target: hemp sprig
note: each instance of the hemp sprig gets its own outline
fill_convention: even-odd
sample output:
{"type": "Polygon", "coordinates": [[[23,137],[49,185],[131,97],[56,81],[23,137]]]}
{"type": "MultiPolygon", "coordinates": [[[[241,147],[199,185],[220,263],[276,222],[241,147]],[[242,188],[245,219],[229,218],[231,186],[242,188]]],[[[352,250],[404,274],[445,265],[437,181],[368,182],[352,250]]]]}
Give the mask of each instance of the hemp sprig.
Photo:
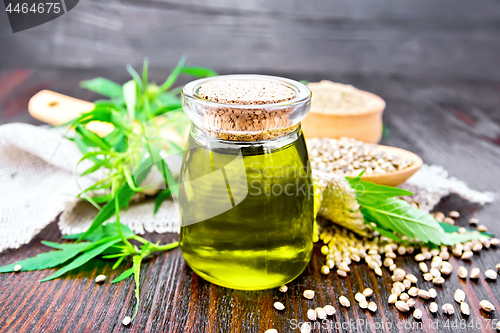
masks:
{"type": "Polygon", "coordinates": [[[355,191],[356,199],[360,206],[360,210],[366,222],[371,224],[372,229],[378,232],[383,236],[390,238],[400,243],[419,242],[426,243],[433,246],[442,245],[451,245],[475,239],[488,238],[492,235],[484,233],[475,233],[469,230],[463,234],[458,234],[458,227],[445,224],[437,221],[429,214],[419,209],[414,207],[404,200],[396,198],[399,196],[413,195],[413,193],[403,189],[366,182],[361,180],[362,172],[358,177],[354,178],[346,177],[349,184],[355,191]],[[402,238],[403,235],[406,239],[402,238]]]}
{"type": "Polygon", "coordinates": [[[202,67],[186,67],[183,57],[164,83],[159,84],[148,82],[148,60],[144,61],[142,77],[128,64],[127,69],[133,78],[122,86],[105,78],[98,78],[81,82],[82,87],[100,94],[110,99],[94,101],[95,108],[67,124],[70,129],[74,129],[74,135],[66,138],[75,143],[83,155],[75,169],[75,179],[93,174],[99,177],[98,181],[81,191],[78,197],[89,202],[99,211],[88,230],[80,234],[63,236],[64,239],[75,240],[75,243],[58,243],[42,241],[44,245],[56,249],[0,268],[0,273],[12,272],[21,266],[21,272],[61,267],[57,271],[39,282],[44,282],[57,278],[97,257],[105,259],[117,259],[112,269],[117,269],[128,257],[132,257],[132,265],[111,282],[116,283],[134,275],[136,304],[134,318],[138,310],[140,295],[140,272],[142,260],[154,252],[167,251],[178,246],[178,242],[162,245],[158,243],[154,244],[136,234],[126,226],[120,223],[120,210],[129,206],[135,194],[147,190],[141,184],[155,166],[163,177],[166,187],[156,195],[154,214],[158,210],[162,202],[174,194],[177,188],[168,185],[173,176],[168,166],[160,156],[163,151],[178,153],[182,150],[173,139],[165,139],[162,132],[165,127],[180,133],[188,128],[188,121],[182,109],[180,94],[182,87],[171,89],[180,74],[185,74],[197,77],[216,76],[215,72],[210,69],[202,67]],[[86,127],[92,122],[103,122],[114,125],[111,133],[101,137],[86,127]],[[76,171],[79,165],[84,162],[91,165],[79,175],[76,171]],[[104,223],[115,216],[115,221],[104,223]]]}

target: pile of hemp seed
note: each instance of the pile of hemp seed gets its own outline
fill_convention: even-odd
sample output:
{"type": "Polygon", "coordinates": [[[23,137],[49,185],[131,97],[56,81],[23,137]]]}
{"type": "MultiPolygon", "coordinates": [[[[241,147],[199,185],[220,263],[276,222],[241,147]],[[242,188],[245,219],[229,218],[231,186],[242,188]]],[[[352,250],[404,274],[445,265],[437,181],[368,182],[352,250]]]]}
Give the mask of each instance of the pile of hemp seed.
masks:
{"type": "Polygon", "coordinates": [[[380,173],[385,173],[400,170],[408,167],[413,164],[413,160],[405,159],[397,155],[388,153],[377,148],[377,145],[364,143],[351,138],[344,137],[339,139],[323,138],[312,138],[307,140],[308,150],[312,168],[323,172],[356,176],[365,169],[365,174],[380,173]]]}

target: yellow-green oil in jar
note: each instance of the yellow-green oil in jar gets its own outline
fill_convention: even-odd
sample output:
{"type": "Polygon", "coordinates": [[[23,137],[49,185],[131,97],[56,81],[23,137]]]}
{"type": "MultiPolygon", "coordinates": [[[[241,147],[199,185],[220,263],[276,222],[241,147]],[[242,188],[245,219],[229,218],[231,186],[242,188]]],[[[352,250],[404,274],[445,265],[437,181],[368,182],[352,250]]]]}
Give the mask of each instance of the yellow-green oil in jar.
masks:
{"type": "Polygon", "coordinates": [[[225,287],[246,290],[257,290],[277,287],[290,281],[302,273],[309,261],[312,253],[313,213],[313,193],[309,162],[304,138],[300,129],[283,137],[271,140],[241,144],[216,139],[213,143],[202,142],[207,136],[192,129],[182,167],[179,194],[179,205],[181,216],[180,242],[185,260],[194,271],[206,280],[225,287]]]}

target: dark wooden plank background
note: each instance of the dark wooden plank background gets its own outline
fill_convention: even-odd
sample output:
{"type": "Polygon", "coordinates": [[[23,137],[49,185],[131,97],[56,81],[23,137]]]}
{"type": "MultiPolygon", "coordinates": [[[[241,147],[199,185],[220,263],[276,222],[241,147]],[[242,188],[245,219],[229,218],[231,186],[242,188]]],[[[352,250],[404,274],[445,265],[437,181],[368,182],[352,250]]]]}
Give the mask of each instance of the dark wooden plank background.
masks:
{"type": "MultiPolygon", "coordinates": [[[[141,270],[142,297],[138,316],[129,328],[120,325],[121,318],[134,312],[133,283],[129,280],[113,285],[108,282],[98,286],[92,281],[98,274],[105,274],[111,279],[120,273],[111,271],[112,261],[95,261],[60,279],[41,284],[36,282],[52,273],[48,271],[0,275],[0,331],[11,332],[30,331],[63,332],[127,331],[134,332],[262,332],[272,327],[281,332],[293,332],[290,320],[305,321],[307,308],[333,303],[338,313],[327,321],[328,325],[361,320],[381,327],[374,329],[354,325],[347,329],[318,329],[313,332],[410,332],[415,331],[438,332],[467,331],[445,326],[463,318],[466,325],[479,323],[483,328],[468,331],[492,332],[487,320],[500,318],[497,313],[487,314],[478,307],[479,300],[488,299],[500,310],[497,298],[500,293],[500,282],[486,282],[482,276],[479,281],[464,283],[455,276],[460,261],[450,259],[455,271],[442,288],[438,286],[438,305],[450,301],[458,312],[452,317],[429,314],[426,302],[417,301],[417,307],[424,310],[423,329],[410,326],[415,322],[410,315],[400,313],[387,303],[391,282],[389,273],[385,268],[383,278],[378,278],[364,264],[352,265],[353,271],[345,280],[332,273],[326,277],[318,274],[324,259],[317,246],[310,264],[304,273],[290,284],[286,296],[277,290],[253,292],[238,291],[215,286],[196,276],[186,265],[179,249],[152,257],[141,270]],[[360,309],[353,300],[353,294],[368,286],[376,290],[373,298],[379,306],[377,313],[372,315],[360,309]],[[472,312],[469,318],[462,317],[453,298],[453,291],[459,287],[465,290],[472,312]],[[347,310],[340,307],[338,297],[343,294],[350,298],[353,306],[347,310]],[[311,301],[302,298],[303,289],[315,289],[318,295],[311,301]],[[271,304],[279,299],[287,306],[284,312],[277,312],[271,304]],[[438,323],[438,328],[427,327],[431,321],[438,323]]],[[[396,76],[326,76],[280,73],[271,73],[298,79],[315,80],[329,78],[352,84],[383,96],[388,103],[384,118],[391,135],[382,143],[410,149],[420,155],[426,163],[442,165],[454,176],[466,181],[473,189],[495,191],[500,187],[498,172],[500,152],[499,82],[483,80],[459,80],[428,78],[408,78],[396,76]]],[[[20,69],[0,73],[0,122],[24,121],[35,123],[25,112],[28,98],[42,87],[90,100],[97,97],[78,88],[77,81],[100,74],[121,81],[126,79],[126,71],[68,70],[38,70],[20,69]]],[[[446,212],[456,208],[463,213],[457,224],[466,226],[469,217],[475,215],[495,233],[500,235],[498,220],[500,205],[498,200],[484,208],[464,201],[455,195],[444,199],[439,208],[446,212]]],[[[55,221],[45,229],[28,245],[0,253],[0,266],[49,250],[39,240],[60,241],[60,234],[55,221]]],[[[483,271],[500,262],[500,250],[483,250],[466,268],[479,267],[483,271]]],[[[397,264],[421,278],[418,267],[411,257],[397,259],[397,264]]],[[[166,243],[178,238],[175,234],[148,234],[148,238],[166,243]]],[[[167,71],[154,73],[158,81],[166,75],[167,71]]],[[[431,288],[431,283],[419,282],[421,288],[431,288]]]]}
{"type": "Polygon", "coordinates": [[[306,1],[292,0],[244,1],[222,0],[144,0],[140,1],[120,0],[82,0],[74,9],[56,20],[30,30],[12,34],[5,12],[0,12],[0,42],[1,48],[0,67],[19,67],[27,64],[45,67],[96,68],[121,68],[125,63],[140,64],[143,57],[149,57],[153,66],[164,68],[173,66],[182,55],[187,55],[191,64],[208,66],[223,72],[280,72],[328,74],[332,76],[340,74],[402,74],[416,76],[426,76],[499,79],[500,37],[499,29],[500,3],[495,0],[369,0],[316,0],[306,1]]]}

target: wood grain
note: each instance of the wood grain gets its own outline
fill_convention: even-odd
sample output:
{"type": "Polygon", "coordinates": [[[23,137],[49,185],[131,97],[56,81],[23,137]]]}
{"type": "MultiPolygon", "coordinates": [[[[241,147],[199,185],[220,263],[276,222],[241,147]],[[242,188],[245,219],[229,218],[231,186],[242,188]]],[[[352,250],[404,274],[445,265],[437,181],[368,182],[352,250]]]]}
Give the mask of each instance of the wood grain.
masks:
{"type": "MultiPolygon", "coordinates": [[[[415,322],[409,314],[402,314],[387,303],[391,282],[389,272],[384,269],[383,277],[377,277],[363,264],[353,265],[350,277],[343,279],[332,273],[327,278],[318,272],[325,259],[316,246],[313,257],[305,272],[290,284],[286,295],[274,290],[253,292],[233,290],[212,285],[194,274],[186,264],[179,249],[151,257],[144,265],[141,272],[142,293],[139,314],[129,328],[120,324],[124,316],[133,314],[135,304],[133,282],[129,279],[113,285],[108,282],[121,272],[111,270],[112,261],[96,260],[62,278],[41,284],[39,280],[50,275],[54,271],[0,274],[0,332],[120,332],[263,332],[272,327],[281,332],[296,332],[291,321],[304,322],[307,309],[332,303],[338,312],[326,322],[328,328],[317,327],[314,332],[494,332],[487,320],[500,319],[497,313],[488,314],[479,309],[479,300],[488,299],[499,309],[500,286],[498,281],[488,282],[482,277],[476,282],[459,280],[455,273],[458,266],[479,267],[482,272],[500,262],[499,250],[484,250],[468,264],[452,257],[451,262],[455,270],[442,287],[438,287],[438,305],[448,302],[455,306],[456,314],[450,317],[428,313],[428,302],[417,301],[417,307],[423,310],[422,328],[412,327],[415,322]],[[376,291],[372,298],[380,308],[375,315],[356,306],[353,295],[367,286],[376,291]],[[464,290],[472,312],[469,318],[462,317],[452,295],[457,287],[464,290]],[[468,325],[483,325],[469,330],[451,326],[454,320],[463,320],[468,325]],[[341,308],[337,298],[341,295],[348,296],[353,306],[348,309],[341,308]],[[313,301],[302,298],[303,289],[314,289],[317,294],[313,301]],[[108,275],[108,281],[97,286],[92,280],[99,274],[108,275]],[[271,304],[279,299],[287,308],[282,312],[276,311],[271,304]],[[438,328],[427,326],[432,322],[439,324],[438,328]]],[[[381,143],[410,150],[422,157],[425,162],[444,166],[452,175],[467,182],[473,189],[495,191],[500,187],[500,179],[497,174],[500,152],[499,83],[494,81],[474,81],[431,78],[413,78],[378,76],[343,76],[329,77],[381,95],[388,103],[383,119],[391,135],[381,143]]],[[[96,72],[72,70],[34,70],[29,80],[9,91],[0,85],[0,91],[7,91],[0,99],[0,104],[17,103],[25,106],[19,110],[19,118],[28,120],[24,95],[44,81],[50,88],[65,94],[92,100],[98,97],[77,88],[77,81],[95,76],[96,72]]],[[[495,233],[500,235],[498,220],[500,205],[498,201],[484,207],[470,203],[453,194],[444,199],[436,209],[446,212],[457,209],[462,213],[457,224],[467,226],[468,217],[476,216],[495,233]]],[[[29,244],[18,249],[0,252],[0,266],[49,250],[39,240],[61,241],[55,220],[29,244]]],[[[397,258],[397,265],[420,277],[419,268],[410,256],[397,258]]],[[[147,234],[146,238],[164,243],[178,239],[176,234],[147,234]]],[[[328,77],[285,73],[270,73],[298,79],[316,80],[328,77]]],[[[124,82],[127,73],[112,71],[99,74],[124,82]]],[[[154,78],[160,80],[167,72],[155,71],[154,78]]],[[[0,124],[14,119],[0,114],[0,124]]],[[[429,282],[419,282],[421,288],[435,287],[429,282]]],[[[2,72],[0,77],[8,77],[13,72],[2,72]]]]}
{"type": "Polygon", "coordinates": [[[3,48],[0,66],[4,67],[33,65],[90,68],[120,67],[125,63],[140,65],[144,57],[149,57],[152,65],[164,68],[173,66],[183,54],[187,56],[190,64],[209,66],[219,71],[243,72],[276,71],[301,73],[360,74],[438,75],[442,77],[485,78],[500,79],[500,70],[496,64],[500,54],[500,38],[498,23],[500,4],[493,0],[461,0],[458,7],[454,0],[434,1],[371,0],[367,1],[337,0],[293,1],[286,0],[264,1],[236,1],[224,0],[212,1],[190,0],[105,1],[82,1],[68,14],[38,27],[16,34],[12,34],[5,15],[0,15],[0,44],[3,48]]]}

